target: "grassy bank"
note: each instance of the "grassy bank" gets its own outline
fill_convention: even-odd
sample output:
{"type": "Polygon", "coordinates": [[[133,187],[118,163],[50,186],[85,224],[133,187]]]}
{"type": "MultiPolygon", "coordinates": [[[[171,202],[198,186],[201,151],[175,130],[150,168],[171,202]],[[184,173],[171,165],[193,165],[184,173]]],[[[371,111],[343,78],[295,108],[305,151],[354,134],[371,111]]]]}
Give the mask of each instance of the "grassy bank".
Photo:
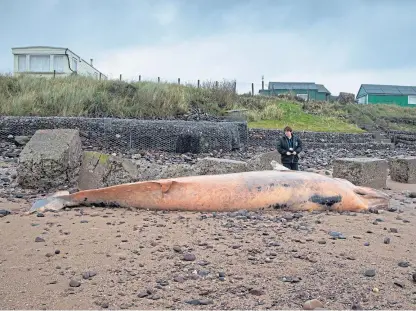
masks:
{"type": "Polygon", "coordinates": [[[408,107],[402,107],[391,104],[382,104],[360,105],[354,104],[352,103],[343,105],[338,103],[309,102],[309,103],[302,103],[302,111],[308,114],[332,116],[339,120],[344,120],[351,124],[364,124],[368,125],[379,126],[390,129],[416,131],[416,126],[405,122],[406,121],[416,122],[416,108],[408,107]]]}
{"type": "Polygon", "coordinates": [[[176,84],[145,82],[129,83],[115,80],[99,81],[81,77],[75,77],[48,79],[28,77],[20,78],[0,76],[0,113],[4,115],[72,116],[83,116],[135,118],[144,118],[174,116],[187,113],[190,108],[200,108],[207,112],[217,115],[228,109],[232,109],[236,103],[250,106],[252,102],[261,103],[250,98],[243,98],[233,93],[234,85],[232,81],[219,83],[218,88],[214,83],[204,82],[200,88],[176,84]]]}
{"type": "Polygon", "coordinates": [[[239,95],[234,93],[234,81],[224,81],[217,84],[210,82],[202,83],[200,89],[194,86],[169,83],[139,82],[129,83],[115,80],[105,81],[98,81],[82,77],[76,77],[49,79],[26,77],[19,78],[8,76],[0,76],[0,114],[18,116],[78,116],[101,117],[141,118],[168,117],[182,115],[187,113],[192,109],[197,109],[215,115],[225,115],[227,110],[246,108],[250,127],[271,128],[282,128],[286,125],[291,125],[297,130],[344,132],[362,132],[357,123],[385,122],[389,126],[395,126],[385,118],[399,117],[405,115],[411,118],[416,118],[416,109],[407,109],[384,105],[361,106],[353,104],[343,105],[335,103],[300,103],[289,97],[281,98],[274,98],[259,96],[239,95]]]}
{"type": "Polygon", "coordinates": [[[279,101],[274,104],[281,110],[281,118],[261,120],[249,122],[249,127],[254,128],[276,128],[283,129],[286,125],[290,125],[297,131],[301,130],[325,132],[337,132],[360,133],[364,131],[355,125],[336,117],[330,115],[320,114],[319,115],[309,114],[303,111],[301,103],[299,104],[283,101],[279,101]]]}

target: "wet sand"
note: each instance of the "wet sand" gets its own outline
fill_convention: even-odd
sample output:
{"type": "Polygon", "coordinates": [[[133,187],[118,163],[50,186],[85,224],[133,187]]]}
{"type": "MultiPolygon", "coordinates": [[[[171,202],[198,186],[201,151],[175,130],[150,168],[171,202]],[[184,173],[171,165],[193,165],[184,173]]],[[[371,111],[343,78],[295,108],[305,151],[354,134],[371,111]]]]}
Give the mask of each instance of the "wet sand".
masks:
{"type": "Polygon", "coordinates": [[[416,199],[410,198],[406,191],[416,191],[416,185],[403,185],[389,181],[392,210],[378,213],[294,213],[276,210],[254,213],[241,212],[216,214],[208,213],[131,211],[124,209],[94,208],[75,208],[55,213],[46,213],[42,217],[22,215],[31,205],[19,201],[13,202],[1,198],[0,209],[8,209],[13,213],[0,218],[0,305],[1,309],[241,309],[301,309],[307,300],[318,299],[325,309],[415,309],[416,303],[415,261],[416,211],[416,199]]]}

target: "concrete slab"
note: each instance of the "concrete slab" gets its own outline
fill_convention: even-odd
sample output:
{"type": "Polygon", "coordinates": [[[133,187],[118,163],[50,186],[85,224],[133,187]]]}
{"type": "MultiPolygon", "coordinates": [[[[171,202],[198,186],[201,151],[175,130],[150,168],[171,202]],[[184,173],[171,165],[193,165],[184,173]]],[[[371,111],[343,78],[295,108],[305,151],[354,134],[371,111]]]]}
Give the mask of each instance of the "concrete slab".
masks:
{"type": "Polygon", "coordinates": [[[90,151],[87,151],[83,153],[82,165],[80,169],[78,183],[78,188],[81,190],[93,189],[111,186],[124,183],[136,182],[139,179],[137,166],[130,160],[102,153],[90,151]]]}
{"type": "Polygon", "coordinates": [[[193,176],[201,175],[198,169],[193,165],[188,164],[184,164],[180,163],[182,164],[174,164],[167,166],[163,167],[163,169],[161,173],[155,177],[155,179],[176,178],[180,177],[193,176]]]}
{"type": "Polygon", "coordinates": [[[412,184],[416,183],[416,157],[393,157],[389,158],[389,162],[390,176],[393,181],[412,184]]]}
{"type": "Polygon", "coordinates": [[[255,155],[255,156],[247,161],[248,166],[249,170],[256,171],[265,170],[269,170],[273,169],[273,167],[271,163],[272,161],[276,161],[277,163],[281,164],[281,156],[279,152],[275,151],[271,151],[269,152],[263,153],[255,155]]]}
{"type": "Polygon", "coordinates": [[[223,159],[207,157],[200,159],[194,166],[195,171],[196,169],[197,174],[201,175],[220,174],[235,173],[248,171],[248,167],[247,162],[228,159],[223,159]]]}
{"type": "Polygon", "coordinates": [[[50,130],[39,130],[33,135],[20,154],[17,172],[17,182],[24,188],[50,189],[64,187],[64,188],[71,187],[76,181],[81,161],[82,153],[82,149],[81,142],[78,130],[70,129],[54,129],[50,130]]]}
{"type": "Polygon", "coordinates": [[[380,189],[386,187],[386,182],[388,174],[388,161],[383,159],[373,158],[339,158],[334,160],[333,165],[333,177],[346,179],[358,186],[365,186],[380,189]]]}

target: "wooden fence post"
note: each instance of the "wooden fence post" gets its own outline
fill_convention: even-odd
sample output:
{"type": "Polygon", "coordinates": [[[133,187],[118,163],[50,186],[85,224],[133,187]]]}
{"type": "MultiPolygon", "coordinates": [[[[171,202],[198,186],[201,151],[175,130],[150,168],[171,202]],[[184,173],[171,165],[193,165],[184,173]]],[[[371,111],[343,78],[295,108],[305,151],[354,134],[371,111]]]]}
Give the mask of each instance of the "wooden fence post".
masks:
{"type": "Polygon", "coordinates": [[[254,96],[254,83],[252,83],[252,96],[254,96]]]}
{"type": "Polygon", "coordinates": [[[139,83],[141,80],[141,75],[139,75],[139,83]]]}
{"type": "Polygon", "coordinates": [[[160,83],[160,77],[158,77],[158,83],[160,83]]]}
{"type": "Polygon", "coordinates": [[[180,78],[178,78],[178,84],[180,84],[180,78]]]}
{"type": "Polygon", "coordinates": [[[120,78],[119,78],[121,82],[122,78],[122,74],[120,74],[120,78]]]}
{"type": "Polygon", "coordinates": [[[197,83],[197,88],[200,88],[200,80],[198,78],[197,83]]]}

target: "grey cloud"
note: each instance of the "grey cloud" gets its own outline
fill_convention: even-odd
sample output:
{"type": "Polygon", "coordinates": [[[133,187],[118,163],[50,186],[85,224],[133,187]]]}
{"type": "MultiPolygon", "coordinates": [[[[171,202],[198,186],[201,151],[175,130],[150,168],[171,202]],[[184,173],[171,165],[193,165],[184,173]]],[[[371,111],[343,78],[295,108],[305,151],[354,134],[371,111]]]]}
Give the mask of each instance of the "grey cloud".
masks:
{"type": "MultiPolygon", "coordinates": [[[[230,27],[240,27],[244,30],[259,31],[271,33],[287,32],[296,34],[307,42],[320,46],[323,50],[330,45],[336,45],[345,46],[349,53],[346,58],[339,59],[349,70],[388,69],[416,66],[416,59],[413,55],[416,44],[413,38],[416,31],[416,22],[415,18],[416,6],[416,1],[408,0],[395,1],[391,0],[295,0],[254,0],[247,1],[227,11],[224,15],[230,27]]],[[[282,48],[290,48],[290,42],[285,44],[282,48]]]]}

